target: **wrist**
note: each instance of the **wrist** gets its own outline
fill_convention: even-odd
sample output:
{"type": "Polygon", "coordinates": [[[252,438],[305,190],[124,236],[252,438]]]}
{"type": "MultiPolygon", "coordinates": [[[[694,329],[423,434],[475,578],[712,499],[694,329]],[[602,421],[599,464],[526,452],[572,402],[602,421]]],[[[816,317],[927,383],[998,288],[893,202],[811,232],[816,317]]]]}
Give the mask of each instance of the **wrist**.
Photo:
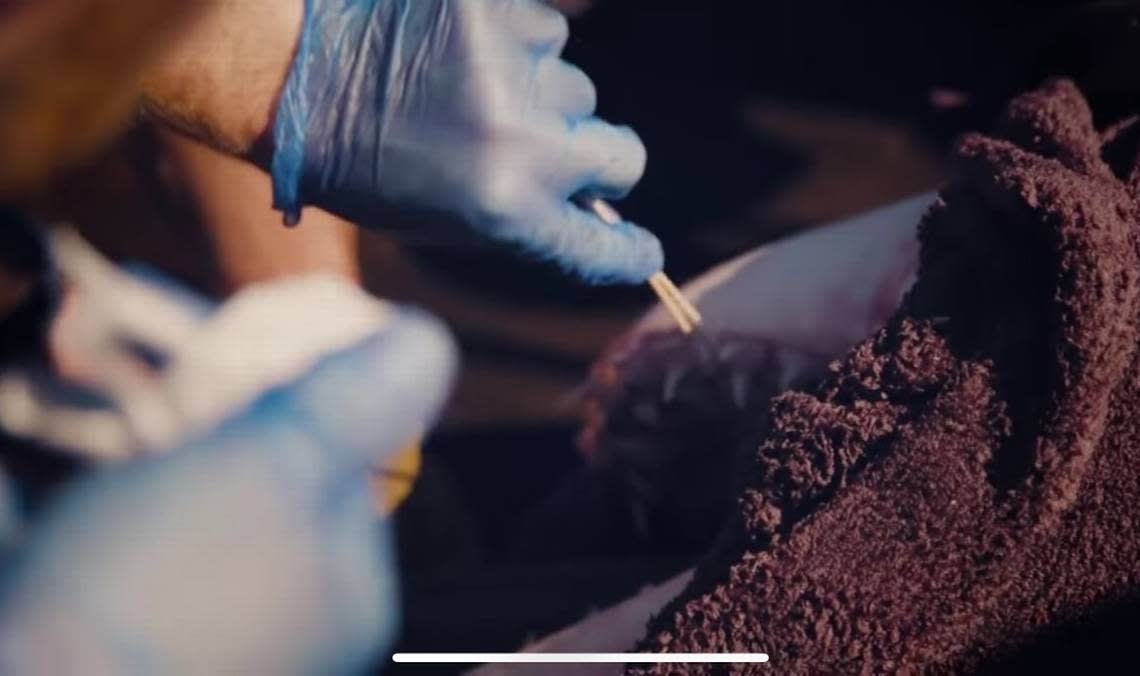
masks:
{"type": "Polygon", "coordinates": [[[249,159],[262,166],[268,165],[276,106],[290,69],[300,33],[304,0],[243,0],[239,2],[215,3],[210,10],[182,34],[163,59],[144,77],[144,111],[168,125],[219,150],[249,159]]]}

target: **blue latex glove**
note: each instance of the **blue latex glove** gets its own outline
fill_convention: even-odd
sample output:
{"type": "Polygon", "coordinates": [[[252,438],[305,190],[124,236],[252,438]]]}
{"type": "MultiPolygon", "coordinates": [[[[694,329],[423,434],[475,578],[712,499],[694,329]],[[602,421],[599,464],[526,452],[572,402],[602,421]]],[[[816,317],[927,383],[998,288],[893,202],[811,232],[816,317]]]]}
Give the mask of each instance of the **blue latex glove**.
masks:
{"type": "Polygon", "coordinates": [[[589,282],[641,282],[663,267],[661,244],[648,232],[629,223],[609,227],[569,199],[578,194],[622,198],[641,178],[646,158],[643,145],[631,129],[612,126],[593,116],[597,95],[587,75],[559,58],[569,33],[565,17],[535,0],[306,0],[306,17],[297,56],[277,111],[273,173],[276,206],[295,222],[302,204],[316,204],[365,225],[392,207],[431,212],[466,224],[482,237],[516,246],[535,256],[553,261],[589,282]]]}
{"type": "Polygon", "coordinates": [[[319,674],[357,671],[392,641],[397,609],[394,565],[388,553],[386,526],[376,518],[367,478],[369,467],[416,436],[433,419],[448,388],[454,362],[453,346],[441,326],[426,317],[393,309],[383,332],[325,358],[296,382],[266,394],[222,426],[166,454],[107,469],[73,488],[32,536],[6,578],[0,605],[0,674],[319,674]]]}

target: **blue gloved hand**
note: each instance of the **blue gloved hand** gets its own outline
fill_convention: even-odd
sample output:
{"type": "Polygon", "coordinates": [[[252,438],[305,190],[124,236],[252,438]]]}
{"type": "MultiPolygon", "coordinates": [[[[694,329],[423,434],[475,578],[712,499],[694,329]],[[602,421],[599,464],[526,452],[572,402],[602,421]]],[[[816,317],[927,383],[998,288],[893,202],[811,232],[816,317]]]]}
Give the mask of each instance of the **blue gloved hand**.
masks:
{"type": "Polygon", "coordinates": [[[631,129],[612,126],[594,117],[596,93],[586,74],[559,58],[569,33],[565,17],[535,0],[308,0],[301,43],[277,112],[273,174],[276,206],[295,222],[302,204],[314,204],[366,225],[392,208],[431,212],[464,223],[479,235],[552,261],[589,282],[641,282],[663,267],[663,255],[657,238],[630,223],[610,227],[570,201],[577,194],[619,199],[642,177],[646,157],[643,145],[631,129]]]}
{"type": "MultiPolygon", "coordinates": [[[[397,605],[394,562],[390,560],[386,525],[376,517],[368,470],[415,437],[432,421],[449,387],[455,356],[447,333],[432,319],[395,308],[353,300],[342,308],[361,308],[356,325],[379,327],[361,341],[333,351],[293,380],[253,399],[222,423],[163,454],[109,467],[71,490],[31,535],[6,579],[0,602],[0,672],[7,674],[75,673],[92,674],[312,674],[356,672],[392,641],[397,605]]],[[[248,296],[217,321],[218,332],[202,339],[224,347],[252,336],[242,350],[220,356],[219,364],[241,381],[281,350],[258,333],[266,324],[297,325],[288,297],[248,296]]],[[[305,297],[318,304],[342,298],[333,284],[311,288],[305,297]]],[[[212,415],[213,403],[188,397],[179,411],[212,415]]]]}

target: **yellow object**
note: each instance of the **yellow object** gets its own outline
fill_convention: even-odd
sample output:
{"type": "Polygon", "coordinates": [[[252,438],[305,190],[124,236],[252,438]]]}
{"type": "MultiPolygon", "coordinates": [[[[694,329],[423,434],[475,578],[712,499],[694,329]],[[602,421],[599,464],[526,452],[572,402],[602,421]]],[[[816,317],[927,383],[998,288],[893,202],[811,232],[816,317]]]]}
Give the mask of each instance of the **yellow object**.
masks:
{"type": "Polygon", "coordinates": [[[422,458],[421,442],[417,439],[374,470],[372,476],[374,497],[377,510],[380,514],[387,516],[394,512],[409,495],[421,470],[422,458]]]}

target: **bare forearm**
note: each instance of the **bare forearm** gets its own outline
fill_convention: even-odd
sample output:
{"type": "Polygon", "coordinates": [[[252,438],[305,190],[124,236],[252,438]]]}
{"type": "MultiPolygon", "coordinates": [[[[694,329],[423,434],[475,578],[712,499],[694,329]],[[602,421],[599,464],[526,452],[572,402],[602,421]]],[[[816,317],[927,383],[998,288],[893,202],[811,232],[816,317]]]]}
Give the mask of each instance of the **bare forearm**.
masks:
{"type": "Polygon", "coordinates": [[[163,159],[171,165],[183,186],[193,197],[226,291],[233,291],[246,285],[286,276],[317,272],[336,274],[353,281],[359,280],[357,253],[358,232],[352,225],[325,212],[312,208],[305,209],[299,228],[284,228],[279,213],[270,209],[271,193],[269,177],[255,168],[175,134],[162,134],[163,159]]]}
{"type": "Polygon", "coordinates": [[[225,152],[265,164],[264,144],[271,132],[275,107],[289,69],[300,31],[303,11],[303,0],[219,0],[173,45],[164,59],[144,79],[144,105],[149,114],[182,132],[225,152]]]}

